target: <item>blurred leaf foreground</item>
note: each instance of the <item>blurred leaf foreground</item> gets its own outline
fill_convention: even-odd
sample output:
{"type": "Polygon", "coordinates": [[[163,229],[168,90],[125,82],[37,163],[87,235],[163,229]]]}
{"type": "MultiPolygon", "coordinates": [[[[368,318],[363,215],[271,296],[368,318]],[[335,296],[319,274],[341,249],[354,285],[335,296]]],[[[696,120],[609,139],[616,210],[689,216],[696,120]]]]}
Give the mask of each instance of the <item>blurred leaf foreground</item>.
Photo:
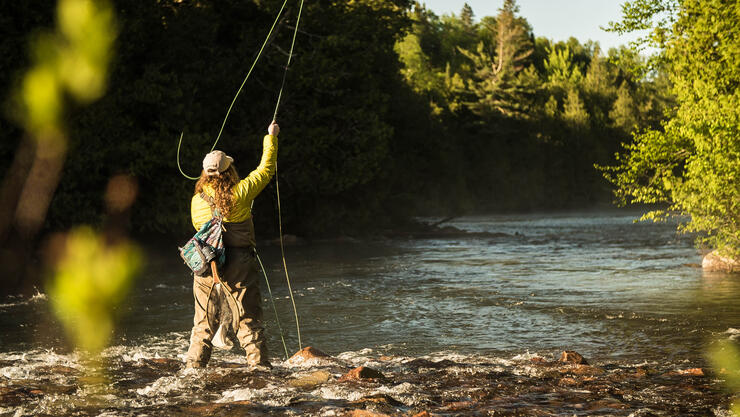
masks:
{"type": "MultiPolygon", "coordinates": [[[[17,231],[16,237],[28,243],[35,239],[46,217],[50,201],[59,183],[69,138],[75,132],[67,132],[64,121],[66,107],[89,104],[104,95],[117,31],[112,6],[104,0],[59,0],[57,7],[57,29],[37,36],[31,46],[32,65],[23,78],[16,98],[21,122],[27,135],[26,141],[33,150],[30,166],[18,191],[12,224],[3,226],[17,231]]],[[[106,225],[100,231],[88,226],[81,226],[66,233],[53,236],[47,241],[48,293],[55,313],[63,325],[70,340],[77,348],[90,354],[91,364],[96,363],[102,350],[108,345],[114,328],[116,308],[126,296],[142,262],[141,251],[126,238],[125,228],[127,212],[136,198],[137,188],[133,179],[125,174],[110,179],[105,197],[108,214],[106,225]]]]}

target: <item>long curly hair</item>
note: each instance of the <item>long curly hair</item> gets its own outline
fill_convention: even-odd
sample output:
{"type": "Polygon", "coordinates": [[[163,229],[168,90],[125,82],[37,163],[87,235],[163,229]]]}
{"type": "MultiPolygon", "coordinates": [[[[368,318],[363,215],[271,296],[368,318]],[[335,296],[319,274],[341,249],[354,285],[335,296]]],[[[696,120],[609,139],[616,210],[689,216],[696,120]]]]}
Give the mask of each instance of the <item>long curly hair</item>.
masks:
{"type": "Polygon", "coordinates": [[[232,208],[233,199],[232,188],[239,182],[239,176],[233,164],[223,172],[218,175],[207,175],[205,170],[202,171],[200,177],[195,186],[195,194],[199,194],[204,191],[204,187],[208,186],[212,188],[215,192],[214,198],[216,207],[223,218],[228,216],[232,208]]]}

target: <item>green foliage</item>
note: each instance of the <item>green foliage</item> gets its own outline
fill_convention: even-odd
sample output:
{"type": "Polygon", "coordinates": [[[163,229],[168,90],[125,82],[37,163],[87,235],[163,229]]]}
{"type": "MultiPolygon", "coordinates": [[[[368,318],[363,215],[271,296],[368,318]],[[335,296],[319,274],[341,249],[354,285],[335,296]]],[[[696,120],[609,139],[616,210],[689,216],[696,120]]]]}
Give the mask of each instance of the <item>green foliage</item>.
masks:
{"type": "Polygon", "coordinates": [[[24,75],[19,92],[19,100],[23,122],[28,132],[32,134],[39,140],[52,137],[57,137],[62,129],[62,122],[65,92],[81,103],[88,103],[100,97],[105,89],[112,46],[116,34],[111,10],[108,4],[104,2],[97,3],[83,0],[66,0],[59,2],[57,8],[58,30],[53,33],[46,33],[36,39],[33,46],[33,67],[24,75]]]}
{"type": "MultiPolygon", "coordinates": [[[[37,143],[35,164],[42,160],[47,172],[30,171],[22,194],[34,195],[29,205],[39,206],[47,202],[57,185],[58,173],[53,167],[63,165],[69,132],[63,121],[68,112],[69,102],[87,104],[100,98],[106,89],[112,45],[116,34],[113,11],[105,0],[59,0],[57,7],[57,26],[55,32],[45,32],[32,43],[33,64],[20,80],[17,106],[26,131],[37,143]],[[67,95],[74,100],[66,100],[67,95]]],[[[113,329],[114,311],[124,298],[141,264],[141,256],[137,248],[111,229],[109,236],[94,232],[90,227],[80,227],[63,236],[59,235],[49,241],[47,253],[52,269],[49,285],[50,299],[55,312],[76,347],[86,350],[96,359],[109,342],[113,329]]],[[[110,207],[119,215],[128,209],[136,194],[135,187],[128,182],[126,187],[119,181],[108,196],[110,207]]],[[[21,196],[16,217],[18,223],[33,210],[24,208],[24,200],[21,196]]],[[[36,221],[42,222],[46,213],[46,207],[36,213],[36,221]]],[[[24,247],[23,239],[17,238],[14,243],[24,247]]],[[[4,204],[12,204],[10,197],[4,204]]],[[[76,203],[69,208],[80,208],[76,203]]],[[[22,253],[18,262],[24,262],[22,253]]],[[[37,232],[29,228],[29,233],[37,232]]]]}
{"type": "Polygon", "coordinates": [[[554,48],[549,50],[548,59],[544,62],[544,66],[547,76],[547,80],[550,85],[558,87],[562,87],[574,84],[579,84],[582,78],[582,74],[579,67],[573,63],[570,49],[566,46],[563,48],[554,48]]]}
{"type": "Polygon", "coordinates": [[[114,326],[114,312],[127,295],[134,277],[141,267],[142,259],[139,249],[129,243],[108,244],[104,236],[97,235],[91,228],[82,227],[73,231],[61,242],[63,246],[49,286],[49,292],[54,310],[77,347],[97,355],[108,345],[114,326]]]}
{"type": "MultiPolygon", "coordinates": [[[[437,16],[417,3],[405,0],[324,0],[306,3],[278,120],[282,126],[279,160],[284,221],[288,232],[305,235],[351,233],[382,228],[419,214],[452,215],[473,211],[566,208],[602,202],[610,197],[593,164],[607,165],[635,125],[641,129],[658,126],[667,105],[666,80],[658,69],[650,77],[636,76],[627,65],[642,63],[626,49],[609,51],[608,60],[593,43],[555,42],[535,37],[514,0],[507,0],[496,16],[479,17],[468,4],[456,15],[437,16]]],[[[114,0],[120,28],[108,94],[93,107],[69,111],[64,120],[73,132],[64,176],[50,209],[49,228],[98,220],[104,210],[100,196],[109,176],[122,172],[139,178],[142,192],[134,208],[134,226],[141,231],[189,232],[188,206],[193,184],[179,177],[175,164],[177,137],[186,131],[181,157],[186,173],[197,174],[203,154],[208,151],[229,103],[282,1],[276,0],[203,2],[114,0]]],[[[258,163],[261,141],[279,87],[297,9],[292,4],[235,106],[218,147],[233,156],[242,176],[258,163]]],[[[14,45],[22,43],[31,24],[42,18],[48,6],[41,0],[30,0],[17,7],[26,13],[0,13],[0,19],[12,15],[12,34],[0,41],[0,49],[17,58],[14,45]]],[[[255,220],[260,237],[276,232],[273,190],[269,187],[255,203],[255,220]]],[[[14,77],[0,73],[1,85],[10,85],[14,77]]],[[[9,161],[10,152],[0,147],[0,156],[9,161]]],[[[8,139],[18,134],[10,127],[4,133],[8,139]]]]}
{"type": "Polygon", "coordinates": [[[589,114],[588,114],[577,90],[575,89],[570,89],[565,100],[563,115],[563,119],[573,127],[576,129],[586,128],[589,121],[589,114]]]}
{"type": "MultiPolygon", "coordinates": [[[[634,128],[653,126],[663,117],[662,111],[670,101],[666,94],[662,76],[658,71],[653,79],[636,78],[630,68],[619,66],[639,58],[622,50],[611,50],[608,58],[603,56],[599,47],[593,43],[581,44],[575,39],[554,43],[546,39],[535,39],[526,20],[518,16],[516,3],[508,0],[497,16],[480,18],[475,39],[463,38],[459,35],[469,12],[462,11],[460,17],[446,16],[441,19],[417,4],[413,13],[414,23],[407,37],[397,46],[406,80],[416,91],[427,96],[434,120],[451,130],[436,134],[440,136],[451,135],[448,146],[458,150],[453,158],[464,165],[466,204],[481,209],[524,209],[538,207],[568,207],[602,201],[609,196],[598,172],[593,170],[593,163],[606,164],[634,128]],[[458,40],[457,55],[437,47],[449,38],[458,40]],[[612,54],[626,57],[621,61],[612,58],[612,54]]],[[[447,184],[443,175],[437,174],[438,182],[447,184]]]]}
{"type": "Polygon", "coordinates": [[[618,165],[609,170],[608,176],[618,188],[617,193],[623,202],[668,204],[667,212],[651,213],[650,217],[671,214],[689,215],[690,221],[681,228],[686,231],[703,232],[702,241],[729,257],[740,257],[740,205],[740,183],[737,179],[740,172],[740,95],[738,88],[740,70],[736,64],[740,58],[740,27],[737,7],[728,7],[721,1],[686,0],[677,3],[653,1],[631,4],[622,27],[631,27],[654,18],[656,13],[670,11],[675,13],[658,24],[661,42],[666,46],[662,58],[672,84],[677,103],[670,119],[659,129],[651,129],[635,136],[635,140],[620,157],[618,165]]]}
{"type": "Polygon", "coordinates": [[[614,102],[613,107],[610,113],[610,116],[616,126],[626,131],[631,131],[638,125],[635,104],[628,87],[623,83],[617,91],[617,98],[614,102]]]}
{"type": "Polygon", "coordinates": [[[472,72],[470,81],[464,84],[471,93],[466,104],[472,113],[487,120],[496,115],[523,117],[526,113],[526,96],[532,93],[526,76],[518,77],[527,63],[527,59],[533,51],[531,38],[528,34],[528,26],[514,15],[517,9],[516,4],[507,0],[496,18],[495,36],[490,42],[492,48],[486,47],[487,43],[481,40],[474,51],[459,48],[460,52],[471,61],[472,72]]]}
{"type": "MultiPolygon", "coordinates": [[[[712,364],[719,372],[727,387],[736,394],[740,393],[740,350],[737,345],[730,341],[720,341],[714,345],[709,354],[712,364]]],[[[731,405],[731,409],[736,415],[740,415],[740,400],[737,396],[731,405]]]]}

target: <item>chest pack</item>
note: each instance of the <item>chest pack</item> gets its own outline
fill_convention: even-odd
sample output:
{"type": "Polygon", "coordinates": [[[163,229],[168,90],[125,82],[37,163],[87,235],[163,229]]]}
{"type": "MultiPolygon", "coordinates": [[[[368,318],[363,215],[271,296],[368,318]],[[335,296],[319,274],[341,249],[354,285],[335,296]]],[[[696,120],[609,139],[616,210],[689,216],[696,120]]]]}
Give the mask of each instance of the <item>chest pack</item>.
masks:
{"type": "Polygon", "coordinates": [[[198,232],[181,247],[179,247],[179,253],[185,264],[197,275],[204,275],[210,268],[216,277],[216,269],[224,265],[225,259],[225,250],[223,242],[223,218],[219,213],[213,198],[201,192],[200,196],[211,206],[212,218],[203,225],[198,232]]]}

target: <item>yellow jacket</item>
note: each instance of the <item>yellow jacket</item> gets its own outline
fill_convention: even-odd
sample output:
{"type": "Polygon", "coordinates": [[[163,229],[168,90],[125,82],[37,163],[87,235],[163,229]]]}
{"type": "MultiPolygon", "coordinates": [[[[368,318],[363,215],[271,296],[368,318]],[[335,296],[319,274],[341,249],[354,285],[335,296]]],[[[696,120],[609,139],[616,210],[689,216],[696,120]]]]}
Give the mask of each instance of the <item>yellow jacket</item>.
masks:
{"type": "MultiPolygon", "coordinates": [[[[240,223],[251,217],[251,205],[253,200],[267,185],[276,171],[277,159],[277,136],[266,135],[263,140],[263,153],[259,166],[246,177],[238,182],[232,189],[233,197],[233,206],[229,215],[223,220],[227,222],[240,223]]],[[[196,193],[191,199],[191,217],[194,228],[198,230],[212,217],[210,205],[196,193]]],[[[210,187],[206,186],[203,191],[210,196],[214,196],[214,190],[210,187]]]]}

